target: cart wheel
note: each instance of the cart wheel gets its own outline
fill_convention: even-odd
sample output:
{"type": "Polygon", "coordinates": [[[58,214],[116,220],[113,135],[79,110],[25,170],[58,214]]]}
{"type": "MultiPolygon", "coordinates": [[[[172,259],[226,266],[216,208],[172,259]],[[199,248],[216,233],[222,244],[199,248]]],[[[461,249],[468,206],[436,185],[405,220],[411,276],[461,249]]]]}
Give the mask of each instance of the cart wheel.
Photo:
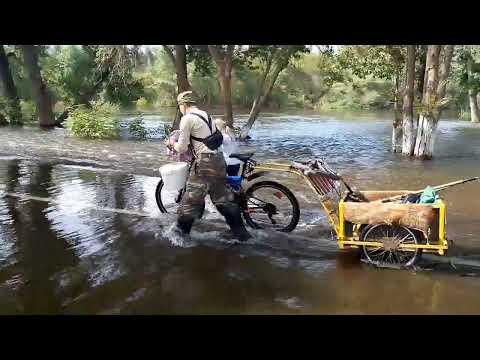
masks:
{"type": "Polygon", "coordinates": [[[363,251],[368,261],[373,264],[381,263],[386,264],[399,265],[407,267],[412,266],[421,258],[422,249],[411,250],[398,248],[400,244],[420,244],[414,233],[409,228],[402,226],[394,226],[382,224],[365,227],[359,238],[363,241],[370,241],[381,242],[383,246],[364,246],[363,251]]]}

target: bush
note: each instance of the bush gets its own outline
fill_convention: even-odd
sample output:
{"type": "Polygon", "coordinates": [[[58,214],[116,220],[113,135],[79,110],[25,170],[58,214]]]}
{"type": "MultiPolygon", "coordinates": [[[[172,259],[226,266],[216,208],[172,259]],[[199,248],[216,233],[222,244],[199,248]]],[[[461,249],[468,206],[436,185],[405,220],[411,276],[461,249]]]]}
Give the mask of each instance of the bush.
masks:
{"type": "Polygon", "coordinates": [[[137,110],[146,110],[150,108],[148,101],[148,100],[143,97],[142,97],[136,101],[136,106],[137,110]]]}
{"type": "Polygon", "coordinates": [[[97,138],[101,139],[110,138],[115,138],[119,136],[120,128],[119,121],[116,115],[119,111],[118,106],[107,103],[94,103],[91,108],[81,105],[77,106],[68,116],[66,124],[68,129],[76,136],[87,138],[97,138]]]}
{"type": "Polygon", "coordinates": [[[35,105],[33,101],[29,100],[21,100],[20,103],[21,110],[22,116],[25,122],[35,122],[38,118],[37,114],[37,110],[35,105]]]}
{"type": "Polygon", "coordinates": [[[129,132],[137,137],[141,138],[145,138],[147,134],[147,130],[145,128],[144,123],[142,118],[137,118],[133,120],[132,120],[128,126],[129,132]]]}
{"type": "Polygon", "coordinates": [[[4,97],[0,97],[0,125],[5,125],[9,124],[12,125],[21,124],[21,111],[17,103],[8,99],[4,97]]]}
{"type": "Polygon", "coordinates": [[[459,119],[461,120],[470,121],[471,119],[471,113],[469,109],[467,110],[463,110],[463,109],[459,111],[459,119]]]}
{"type": "Polygon", "coordinates": [[[363,110],[380,110],[391,107],[392,93],[390,83],[382,80],[360,79],[354,78],[352,82],[340,83],[334,83],[328,93],[320,99],[316,105],[316,109],[325,111],[346,110],[358,111],[363,110]]]}

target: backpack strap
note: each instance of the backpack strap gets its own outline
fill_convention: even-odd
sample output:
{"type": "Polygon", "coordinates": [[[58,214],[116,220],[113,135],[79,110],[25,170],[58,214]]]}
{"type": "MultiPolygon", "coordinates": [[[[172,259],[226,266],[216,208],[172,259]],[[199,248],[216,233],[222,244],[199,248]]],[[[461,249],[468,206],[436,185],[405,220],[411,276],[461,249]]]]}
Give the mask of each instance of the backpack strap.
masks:
{"type": "MultiPolygon", "coordinates": [[[[208,113],[208,122],[204,117],[199,114],[192,112],[190,114],[196,115],[206,123],[212,135],[214,133],[212,127],[213,129],[211,117],[208,113]]],[[[204,139],[196,137],[191,135],[191,139],[196,140],[194,141],[202,142],[204,139]]]]}
{"type": "Polygon", "coordinates": [[[211,133],[213,134],[212,123],[210,115],[208,113],[208,122],[204,117],[199,114],[193,112],[189,113],[197,116],[204,121],[207,125],[211,133]]]}

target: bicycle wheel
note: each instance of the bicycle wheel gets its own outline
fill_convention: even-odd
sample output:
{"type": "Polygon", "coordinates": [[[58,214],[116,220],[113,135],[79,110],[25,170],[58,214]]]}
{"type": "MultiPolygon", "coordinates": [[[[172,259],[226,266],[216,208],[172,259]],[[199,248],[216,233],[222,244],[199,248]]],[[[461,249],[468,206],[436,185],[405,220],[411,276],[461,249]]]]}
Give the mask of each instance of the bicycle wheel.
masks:
{"type": "MultiPolygon", "coordinates": [[[[156,201],[160,211],[163,213],[177,213],[177,210],[180,204],[180,202],[184,194],[184,189],[181,190],[181,193],[177,192],[173,192],[167,191],[164,187],[163,180],[160,180],[156,188],[155,195],[156,201]]],[[[201,218],[205,210],[205,205],[201,212],[201,218]]]]}
{"type": "Polygon", "coordinates": [[[176,213],[179,206],[180,201],[183,196],[183,189],[181,194],[178,192],[172,192],[165,189],[163,180],[160,180],[156,188],[155,195],[156,201],[159,208],[162,213],[176,213]]]}
{"type": "Polygon", "coordinates": [[[420,258],[422,253],[422,249],[403,249],[398,246],[403,244],[418,245],[420,241],[412,230],[403,226],[396,226],[384,224],[370,226],[364,229],[360,235],[361,241],[374,241],[382,244],[379,246],[363,246],[365,256],[368,262],[373,264],[382,263],[405,266],[406,267],[414,265],[420,258]]]}
{"type": "Polygon", "coordinates": [[[298,223],[300,215],[300,208],[297,200],[291,191],[284,186],[278,183],[270,181],[263,181],[254,184],[246,190],[244,203],[242,207],[243,216],[247,224],[252,227],[258,229],[270,229],[285,232],[290,232],[295,229],[298,223]]]}

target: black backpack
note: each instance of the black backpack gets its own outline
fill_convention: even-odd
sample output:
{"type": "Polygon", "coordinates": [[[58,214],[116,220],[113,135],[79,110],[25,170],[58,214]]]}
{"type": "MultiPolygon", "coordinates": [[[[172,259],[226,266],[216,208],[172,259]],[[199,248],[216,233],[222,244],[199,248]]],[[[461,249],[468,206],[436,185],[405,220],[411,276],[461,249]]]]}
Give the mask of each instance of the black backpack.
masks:
{"type": "Polygon", "coordinates": [[[208,115],[208,121],[202,116],[196,113],[191,112],[190,114],[196,115],[206,123],[211,133],[211,135],[210,135],[205,138],[200,138],[192,136],[189,137],[195,141],[202,142],[208,149],[212,150],[216,150],[222,145],[223,141],[223,136],[221,132],[217,129],[213,133],[212,126],[212,121],[210,115],[208,115]]]}

